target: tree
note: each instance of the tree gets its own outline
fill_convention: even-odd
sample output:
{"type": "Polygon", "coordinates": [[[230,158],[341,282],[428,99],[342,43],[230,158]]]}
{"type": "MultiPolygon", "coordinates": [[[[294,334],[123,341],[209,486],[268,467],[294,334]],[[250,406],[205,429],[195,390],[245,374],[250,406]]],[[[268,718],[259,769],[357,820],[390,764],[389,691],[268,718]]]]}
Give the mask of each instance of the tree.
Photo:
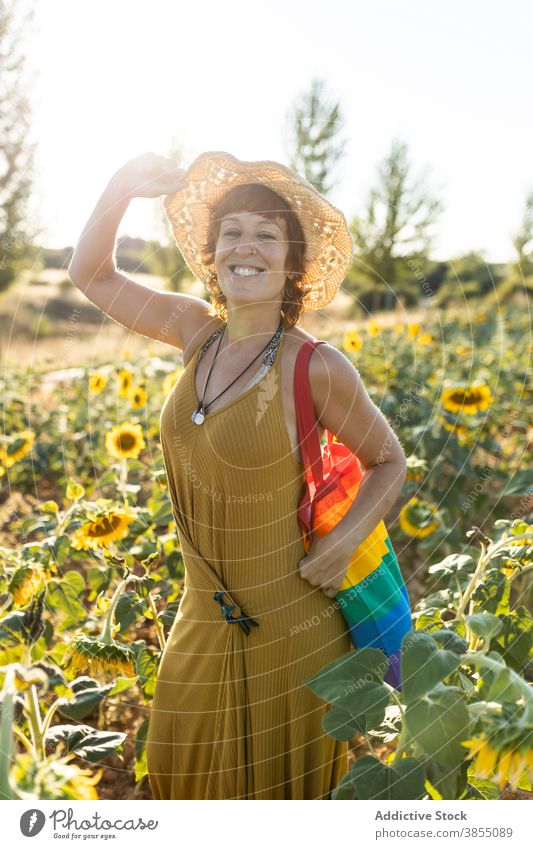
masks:
{"type": "Polygon", "coordinates": [[[297,99],[287,114],[286,123],[286,139],[285,143],[289,156],[289,167],[304,176],[320,193],[327,195],[336,183],[332,176],[334,168],[344,154],[346,140],[339,140],[338,135],[344,124],[340,103],[332,101],[327,95],[325,81],[316,78],[312,80],[310,90],[297,99]]]}
{"type": "Polygon", "coordinates": [[[357,277],[364,278],[367,286],[371,284],[373,293],[372,310],[392,308],[395,295],[401,293],[412,297],[413,284],[419,289],[421,279],[430,265],[428,256],[432,243],[431,227],[442,210],[441,202],[430,194],[425,183],[425,174],[413,178],[406,144],[396,139],[392,143],[390,152],[377,167],[377,184],[370,190],[364,213],[360,216],[354,217],[350,225],[355,244],[356,258],[347,280],[347,287],[357,290],[357,277]]]}
{"type": "Polygon", "coordinates": [[[25,93],[25,59],[22,49],[22,34],[33,18],[33,11],[29,8],[24,15],[22,4],[16,0],[0,0],[0,97],[2,104],[0,115],[0,291],[5,290],[14,280],[33,252],[31,246],[37,235],[37,230],[31,230],[28,223],[27,204],[31,192],[33,164],[36,144],[28,142],[31,118],[30,106],[25,93]]]}
{"type": "Polygon", "coordinates": [[[522,222],[520,228],[513,238],[512,242],[517,254],[517,271],[521,278],[527,276],[532,273],[533,259],[530,242],[533,242],[533,192],[530,192],[526,199],[522,222]],[[529,252],[525,249],[530,245],[529,252]]]}
{"type": "MultiPolygon", "coordinates": [[[[164,211],[164,197],[160,197],[155,207],[154,217],[156,229],[160,235],[160,239],[147,241],[141,255],[141,260],[151,273],[167,280],[169,290],[176,292],[180,292],[183,279],[193,276],[176,244],[173,232],[164,211]],[[166,244],[161,244],[162,240],[166,244]]],[[[174,138],[170,143],[168,151],[165,155],[174,159],[177,166],[183,168],[183,152],[182,145],[174,138]]]]}

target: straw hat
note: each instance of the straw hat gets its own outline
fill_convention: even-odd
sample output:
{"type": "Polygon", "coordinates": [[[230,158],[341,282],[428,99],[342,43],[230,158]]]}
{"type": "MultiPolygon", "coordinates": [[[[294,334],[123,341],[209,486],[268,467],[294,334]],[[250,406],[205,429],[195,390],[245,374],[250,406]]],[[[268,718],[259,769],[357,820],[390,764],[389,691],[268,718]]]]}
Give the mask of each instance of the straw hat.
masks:
{"type": "Polygon", "coordinates": [[[212,207],[233,187],[252,182],[261,183],[279,194],[298,216],[306,240],[305,271],[300,284],[306,293],[302,301],[304,310],[320,309],[331,301],[344,279],[352,260],[353,243],[344,215],[322,195],[305,179],[282,164],[272,161],[241,161],[228,152],[205,152],[194,160],[186,172],[187,184],[183,189],[165,198],[164,207],[178,247],[192,273],[209,288],[215,273],[215,267],[202,262],[201,251],[207,240],[212,207]]]}

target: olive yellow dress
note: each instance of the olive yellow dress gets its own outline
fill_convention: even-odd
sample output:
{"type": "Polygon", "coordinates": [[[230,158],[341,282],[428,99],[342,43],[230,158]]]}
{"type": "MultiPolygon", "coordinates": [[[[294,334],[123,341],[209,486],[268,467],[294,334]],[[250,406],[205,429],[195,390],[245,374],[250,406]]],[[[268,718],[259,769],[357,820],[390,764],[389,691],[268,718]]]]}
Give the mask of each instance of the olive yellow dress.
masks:
{"type": "Polygon", "coordinates": [[[332,606],[332,599],[300,577],[298,566],[305,553],[296,513],[304,488],[302,468],[293,457],[282,406],[280,372],[281,346],[271,367],[261,379],[223,407],[209,414],[200,426],[190,420],[197,403],[194,379],[200,345],[164,402],[161,414],[160,431],[170,496],[185,567],[184,592],[162,656],[150,714],[147,741],[147,769],[154,799],[327,799],[348,769],[348,743],[335,741],[323,731],[322,719],[329,706],[302,683],[330,662],[353,648],[341,611],[332,606]],[[258,623],[246,633],[238,623],[225,621],[220,601],[214,598],[216,591],[225,591],[222,602],[232,608],[231,618],[246,615],[258,623]]]}

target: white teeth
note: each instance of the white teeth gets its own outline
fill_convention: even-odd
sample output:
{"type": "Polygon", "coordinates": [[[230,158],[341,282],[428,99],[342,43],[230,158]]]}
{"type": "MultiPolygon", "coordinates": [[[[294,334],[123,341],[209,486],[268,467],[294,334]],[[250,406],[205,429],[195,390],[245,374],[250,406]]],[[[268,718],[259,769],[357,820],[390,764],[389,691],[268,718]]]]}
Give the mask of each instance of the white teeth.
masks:
{"type": "Polygon", "coordinates": [[[235,274],[242,276],[254,276],[262,273],[257,269],[246,267],[241,267],[237,266],[232,269],[235,274]]]}

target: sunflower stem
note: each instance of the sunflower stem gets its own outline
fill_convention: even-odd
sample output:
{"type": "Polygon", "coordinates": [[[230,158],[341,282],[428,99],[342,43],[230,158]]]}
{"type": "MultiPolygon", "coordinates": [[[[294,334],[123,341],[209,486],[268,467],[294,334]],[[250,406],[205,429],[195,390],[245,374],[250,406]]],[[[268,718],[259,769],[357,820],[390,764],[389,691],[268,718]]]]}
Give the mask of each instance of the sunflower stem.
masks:
{"type": "Polygon", "coordinates": [[[27,692],[25,700],[25,707],[31,732],[33,745],[36,761],[46,761],[45,746],[43,729],[37,693],[35,685],[31,684],[27,692]]]}
{"type": "MultiPolygon", "coordinates": [[[[485,545],[481,542],[481,551],[477,566],[466,588],[457,610],[457,617],[465,620],[465,613],[467,605],[471,602],[471,598],[479,582],[482,578],[491,559],[499,550],[508,546],[510,538],[507,536],[485,549],[485,545]]],[[[524,540],[531,537],[531,533],[527,533],[511,537],[513,542],[524,540]]],[[[472,604],[470,604],[470,614],[472,611],[472,604]]]]}
{"type": "Polygon", "coordinates": [[[13,668],[7,668],[2,693],[2,699],[0,729],[0,798],[14,800],[23,798],[11,784],[10,770],[13,744],[14,701],[15,687],[15,673],[13,668]]]}
{"type": "Polygon", "coordinates": [[[125,507],[129,507],[126,489],[128,472],[127,465],[127,458],[122,457],[120,461],[120,489],[124,502],[125,507]]]}
{"type": "Polygon", "coordinates": [[[103,643],[112,644],[114,643],[114,639],[112,635],[112,628],[115,609],[122,591],[130,579],[130,575],[120,581],[113,595],[108,609],[105,615],[103,627],[100,637],[100,639],[103,643]]]}
{"type": "Polygon", "coordinates": [[[14,735],[24,746],[33,756],[34,750],[30,740],[26,736],[22,730],[15,724],[12,724],[12,731],[14,735]]]}
{"type": "Polygon", "coordinates": [[[405,721],[404,720],[402,727],[398,740],[398,744],[392,760],[393,764],[401,760],[403,753],[407,750],[408,744],[408,733],[406,727],[405,721]]]}
{"type": "Polygon", "coordinates": [[[58,537],[62,534],[65,527],[66,527],[67,521],[72,513],[78,505],[78,502],[74,502],[63,514],[62,518],[56,528],[56,537],[58,537]]]}
{"type": "Polygon", "coordinates": [[[150,609],[152,613],[157,634],[159,645],[162,651],[164,650],[166,642],[163,627],[158,617],[158,613],[152,596],[150,592],[148,592],[147,596],[150,609]]]}
{"type": "Polygon", "coordinates": [[[62,698],[57,698],[54,702],[50,707],[47,712],[44,719],[42,726],[42,733],[44,738],[45,738],[53,716],[57,709],[63,702],[62,698]]]}

